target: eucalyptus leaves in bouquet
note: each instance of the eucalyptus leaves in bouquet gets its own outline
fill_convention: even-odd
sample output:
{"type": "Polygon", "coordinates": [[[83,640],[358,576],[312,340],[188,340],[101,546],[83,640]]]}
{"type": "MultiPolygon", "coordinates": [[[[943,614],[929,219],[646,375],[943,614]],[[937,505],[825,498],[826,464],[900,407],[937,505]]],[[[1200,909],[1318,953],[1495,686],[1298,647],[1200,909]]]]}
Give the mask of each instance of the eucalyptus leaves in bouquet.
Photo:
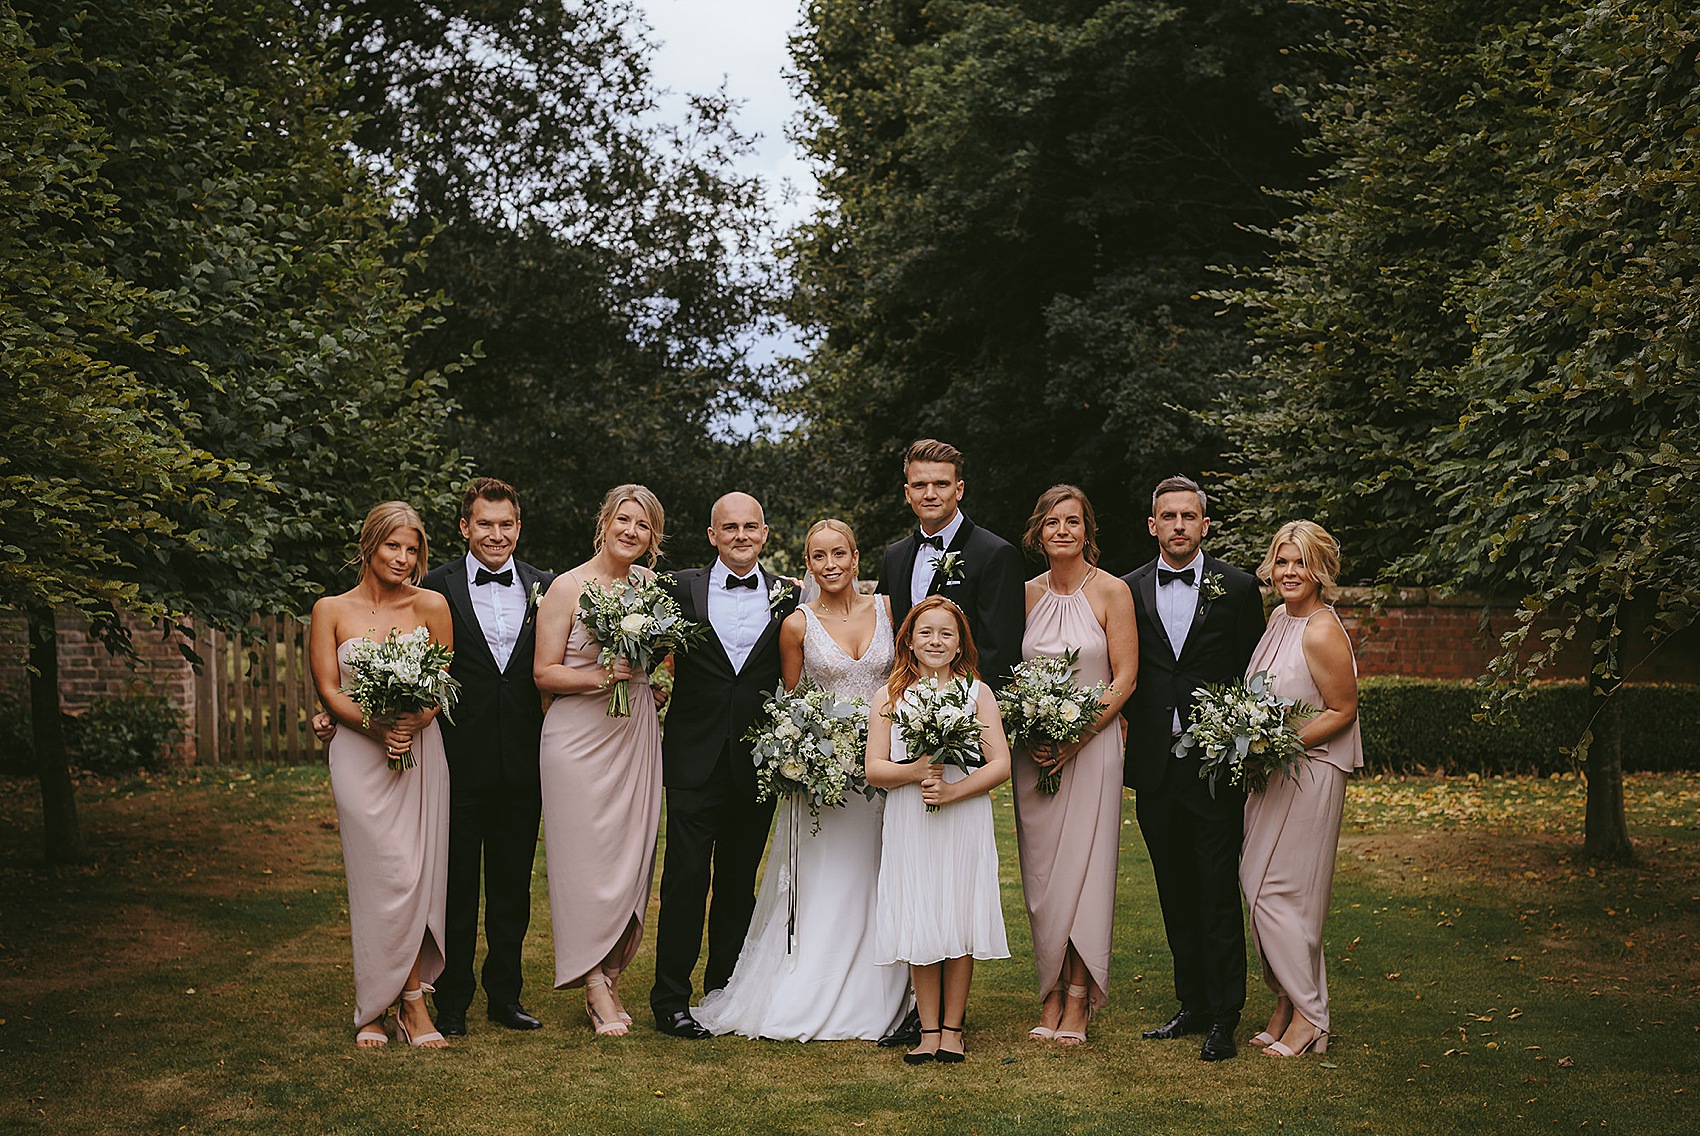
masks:
{"type": "MultiPolygon", "coordinates": [[[[1009,741],[1030,750],[1042,744],[1059,749],[1081,740],[1091,732],[1102,709],[1102,696],[1109,690],[1106,682],[1085,688],[1076,679],[1080,651],[1071,650],[1060,656],[1037,656],[1014,666],[1009,683],[997,695],[1000,713],[1009,741]]],[[[1039,793],[1054,794],[1060,789],[1061,768],[1042,769],[1035,787],[1039,793]]]]}
{"type": "Polygon", "coordinates": [[[1259,670],[1241,682],[1205,685],[1196,690],[1191,723],[1174,745],[1173,754],[1180,760],[1197,754],[1201,762],[1199,777],[1206,779],[1213,797],[1219,781],[1225,776],[1230,784],[1249,792],[1262,792],[1276,773],[1296,782],[1298,769],[1306,754],[1297,732],[1298,726],[1319,711],[1308,703],[1274,694],[1272,673],[1259,670]]]}
{"type": "MultiPolygon", "coordinates": [[[[601,647],[597,662],[606,668],[622,657],[635,669],[648,672],[675,650],[685,650],[704,639],[706,626],[686,619],[677,601],[662,588],[659,577],[642,578],[634,576],[602,586],[587,580],[579,596],[579,617],[591,638],[601,647]]],[[[613,682],[606,715],[616,717],[631,716],[630,680],[623,679],[613,682]]]]}
{"type": "MultiPolygon", "coordinates": [[[[907,688],[888,714],[905,746],[908,763],[925,758],[928,764],[951,765],[968,772],[985,764],[981,746],[983,726],[978,720],[971,680],[959,677],[941,682],[937,679],[921,678],[907,688]]],[[[939,806],[927,805],[927,812],[939,812],[939,806]]]]}
{"type": "MultiPolygon", "coordinates": [[[[384,640],[355,639],[344,656],[351,678],[342,689],[362,710],[362,727],[369,727],[374,717],[390,717],[436,707],[452,722],[451,712],[459,697],[459,683],[448,673],[453,651],[431,640],[429,628],[422,626],[404,634],[393,628],[384,640]]],[[[387,759],[390,770],[398,772],[415,766],[411,746],[407,753],[387,759]]]]}
{"type": "Polygon", "coordinates": [[[806,800],[817,832],[821,807],[843,806],[849,792],[860,792],[871,798],[879,791],[866,785],[864,766],[869,707],[861,698],[841,699],[806,680],[790,693],[780,688],[764,702],[763,717],[747,734],[756,768],[758,802],[784,793],[795,794],[806,800]]]}

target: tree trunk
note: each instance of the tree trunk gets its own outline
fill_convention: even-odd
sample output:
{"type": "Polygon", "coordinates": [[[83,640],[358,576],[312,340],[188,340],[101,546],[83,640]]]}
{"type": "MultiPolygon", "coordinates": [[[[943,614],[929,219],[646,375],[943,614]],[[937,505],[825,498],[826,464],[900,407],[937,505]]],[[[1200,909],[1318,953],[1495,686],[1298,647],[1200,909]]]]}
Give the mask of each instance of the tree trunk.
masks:
{"type": "Polygon", "coordinates": [[[1622,679],[1610,672],[1608,650],[1603,644],[1596,644],[1590,680],[1590,724],[1585,736],[1587,789],[1584,841],[1584,855],[1589,858],[1624,864],[1634,863],[1635,855],[1628,833],[1624,800],[1622,757],[1622,709],[1618,694],[1622,679]]]}
{"type": "Polygon", "coordinates": [[[73,785],[68,764],[58,690],[56,617],[50,607],[31,606],[28,612],[32,734],[42,798],[46,861],[55,864],[86,862],[92,858],[80,831],[73,785]]]}

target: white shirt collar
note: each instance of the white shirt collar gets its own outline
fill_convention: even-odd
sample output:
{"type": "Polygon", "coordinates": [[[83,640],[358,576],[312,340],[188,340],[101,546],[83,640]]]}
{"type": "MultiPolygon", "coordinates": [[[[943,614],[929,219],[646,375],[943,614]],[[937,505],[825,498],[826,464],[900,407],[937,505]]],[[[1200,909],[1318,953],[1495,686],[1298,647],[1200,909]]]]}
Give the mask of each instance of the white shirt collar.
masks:
{"type": "MultiPolygon", "coordinates": [[[[710,586],[714,588],[724,588],[726,579],[735,575],[725,563],[725,562],[717,557],[710,569],[710,586]]],[[[757,577],[758,581],[762,578],[759,563],[750,572],[757,577]]],[[[747,574],[738,578],[747,578],[747,574]]]]}
{"type": "MultiPolygon", "coordinates": [[[[480,561],[468,550],[465,555],[465,568],[468,580],[476,579],[476,573],[481,569],[486,569],[485,565],[480,561]]],[[[499,572],[513,568],[514,562],[511,554],[502,566],[493,571],[499,572]]]]}
{"type": "MultiPolygon", "coordinates": [[[[950,522],[937,533],[932,535],[942,540],[942,547],[948,549],[955,538],[965,519],[964,515],[959,509],[950,522]]],[[[926,535],[917,527],[918,536],[926,535]]]]}
{"type": "Polygon", "coordinates": [[[1178,571],[1192,573],[1194,587],[1198,586],[1201,580],[1203,569],[1204,556],[1201,546],[1190,561],[1180,569],[1172,569],[1168,561],[1159,556],[1158,567],[1165,571],[1173,572],[1178,571]]]}

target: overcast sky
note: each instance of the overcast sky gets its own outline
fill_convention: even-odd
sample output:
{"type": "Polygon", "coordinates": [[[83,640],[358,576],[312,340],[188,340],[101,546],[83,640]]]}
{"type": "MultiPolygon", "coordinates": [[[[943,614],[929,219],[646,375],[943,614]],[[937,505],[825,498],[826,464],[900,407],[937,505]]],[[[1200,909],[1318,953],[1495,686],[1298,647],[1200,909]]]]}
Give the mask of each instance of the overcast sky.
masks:
{"type": "Polygon", "coordinates": [[[741,132],[761,135],[747,169],[761,175],[769,187],[769,199],[783,228],[801,220],[812,209],[812,179],[803,158],[786,139],[784,131],[798,109],[785,73],[790,69],[788,38],[801,19],[802,0],[636,0],[660,45],[651,62],[656,83],[676,94],[712,92],[724,84],[728,94],[740,103],[737,120],[741,132]],[[796,198],[788,203],[781,199],[786,182],[796,191],[796,198]]]}

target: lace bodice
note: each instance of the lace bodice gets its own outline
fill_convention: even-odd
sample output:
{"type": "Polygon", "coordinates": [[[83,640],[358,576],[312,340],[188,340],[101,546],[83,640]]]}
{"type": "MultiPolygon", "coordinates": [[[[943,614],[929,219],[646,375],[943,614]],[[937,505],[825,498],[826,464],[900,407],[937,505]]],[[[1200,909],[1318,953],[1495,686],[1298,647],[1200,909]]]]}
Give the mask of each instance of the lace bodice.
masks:
{"type": "Polygon", "coordinates": [[[859,697],[871,703],[875,693],[889,677],[894,661],[893,635],[885,604],[877,601],[875,634],[861,659],[854,659],[833,639],[815,613],[805,605],[801,609],[805,614],[806,626],[804,640],[804,675],[814,683],[840,697],[859,697]]]}

